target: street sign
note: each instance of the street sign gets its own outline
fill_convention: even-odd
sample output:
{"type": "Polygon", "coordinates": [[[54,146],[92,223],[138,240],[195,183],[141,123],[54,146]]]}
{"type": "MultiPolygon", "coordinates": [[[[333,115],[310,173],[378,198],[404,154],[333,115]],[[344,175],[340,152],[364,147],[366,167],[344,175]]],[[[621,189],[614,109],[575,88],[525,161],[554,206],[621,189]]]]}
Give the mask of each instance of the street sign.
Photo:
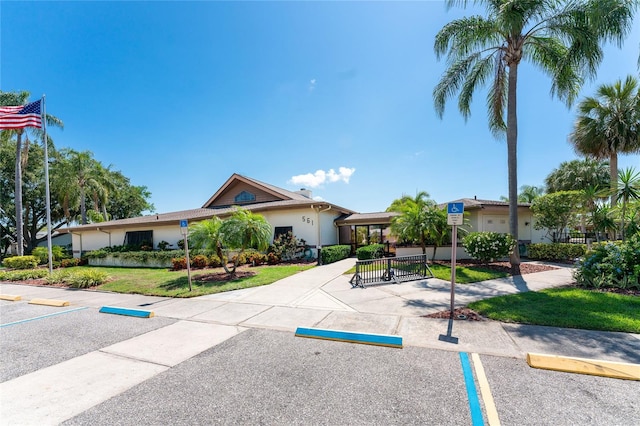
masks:
{"type": "Polygon", "coordinates": [[[188,221],[186,220],[180,220],[180,226],[181,234],[183,235],[187,235],[188,231],[188,221]]]}
{"type": "Polygon", "coordinates": [[[461,202],[457,203],[448,203],[447,209],[448,217],[447,216],[448,221],[448,225],[462,225],[463,223],[464,204],[461,202]]]}

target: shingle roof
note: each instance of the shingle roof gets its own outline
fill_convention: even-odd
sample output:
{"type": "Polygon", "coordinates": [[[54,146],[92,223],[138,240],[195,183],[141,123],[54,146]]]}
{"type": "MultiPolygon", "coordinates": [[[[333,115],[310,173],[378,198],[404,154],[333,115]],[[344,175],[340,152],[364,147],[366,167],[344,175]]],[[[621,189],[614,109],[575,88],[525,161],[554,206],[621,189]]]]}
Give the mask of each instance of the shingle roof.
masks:
{"type": "MultiPolygon", "coordinates": [[[[458,203],[463,202],[465,210],[470,209],[480,209],[486,206],[497,206],[508,207],[509,203],[505,201],[491,200],[487,200],[472,198],[461,198],[463,199],[454,200],[449,203],[458,203]]],[[[531,203],[518,203],[518,207],[530,207],[531,203]]],[[[444,203],[439,205],[441,207],[446,207],[448,203],[444,203]]]]}

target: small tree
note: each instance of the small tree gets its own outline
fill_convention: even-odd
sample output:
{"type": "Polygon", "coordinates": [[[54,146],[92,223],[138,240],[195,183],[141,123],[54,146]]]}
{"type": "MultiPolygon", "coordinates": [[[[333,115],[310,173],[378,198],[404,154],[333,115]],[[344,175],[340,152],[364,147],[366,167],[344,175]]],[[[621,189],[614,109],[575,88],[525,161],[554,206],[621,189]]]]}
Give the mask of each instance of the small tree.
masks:
{"type": "Polygon", "coordinates": [[[583,194],[579,191],[561,191],[544,195],[534,200],[531,209],[536,220],[535,229],[547,229],[549,235],[560,235],[567,227],[576,223],[577,217],[577,213],[581,207],[583,198],[583,194]]]}

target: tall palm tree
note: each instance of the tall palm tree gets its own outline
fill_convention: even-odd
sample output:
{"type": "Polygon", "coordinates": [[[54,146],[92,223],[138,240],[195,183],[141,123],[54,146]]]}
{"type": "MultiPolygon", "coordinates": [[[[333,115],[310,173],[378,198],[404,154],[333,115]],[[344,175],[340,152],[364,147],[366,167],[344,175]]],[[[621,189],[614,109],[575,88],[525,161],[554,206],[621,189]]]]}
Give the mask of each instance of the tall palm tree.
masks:
{"type": "MultiPolygon", "coordinates": [[[[577,1],[545,0],[516,1],[512,0],[477,0],[472,3],[485,5],[487,16],[472,16],[452,21],[443,27],[436,36],[434,47],[437,57],[447,56],[449,66],[433,92],[436,113],[442,117],[447,99],[459,92],[458,107],[465,118],[469,118],[473,95],[477,88],[489,82],[487,101],[489,112],[489,127],[495,135],[502,136],[506,133],[508,156],[509,206],[509,228],[514,240],[518,240],[517,195],[517,151],[518,129],[516,97],[519,65],[523,59],[531,62],[552,78],[551,92],[569,105],[574,101],[585,75],[594,77],[603,54],[600,43],[604,41],[617,41],[620,45],[632,26],[636,2],[627,0],[577,1]]],[[[518,272],[520,261],[517,249],[511,259],[514,272],[518,272]]],[[[467,5],[467,0],[447,0],[447,5],[467,5]]]]}
{"type": "Polygon", "coordinates": [[[621,214],[621,226],[620,228],[623,242],[625,239],[625,223],[627,206],[630,201],[640,199],[640,172],[636,172],[634,168],[627,168],[627,169],[620,171],[618,177],[618,187],[615,196],[622,201],[621,214]]]}
{"type": "MultiPolygon", "coordinates": [[[[3,137],[11,138],[15,136],[16,140],[15,186],[16,233],[16,238],[18,255],[24,255],[23,220],[22,183],[22,170],[26,165],[29,149],[29,142],[28,135],[32,134],[34,138],[42,140],[44,137],[44,133],[42,129],[31,127],[20,129],[1,130],[3,137]],[[25,143],[23,147],[22,140],[23,134],[25,137],[25,143]]],[[[28,91],[14,92],[4,92],[0,91],[0,105],[5,106],[15,106],[27,104],[30,95],[28,91]]],[[[63,122],[58,118],[52,115],[46,114],[45,119],[47,126],[63,128],[63,122]]],[[[43,143],[52,144],[52,139],[47,135],[47,140],[43,143]]]]}
{"type": "Polygon", "coordinates": [[[615,206],[617,198],[616,191],[618,180],[618,154],[624,154],[640,152],[640,86],[637,79],[628,75],[624,82],[618,80],[612,85],[605,84],[598,87],[595,97],[587,97],[578,104],[578,116],[569,139],[578,153],[591,156],[597,159],[609,159],[612,195],[610,205],[615,206]]]}

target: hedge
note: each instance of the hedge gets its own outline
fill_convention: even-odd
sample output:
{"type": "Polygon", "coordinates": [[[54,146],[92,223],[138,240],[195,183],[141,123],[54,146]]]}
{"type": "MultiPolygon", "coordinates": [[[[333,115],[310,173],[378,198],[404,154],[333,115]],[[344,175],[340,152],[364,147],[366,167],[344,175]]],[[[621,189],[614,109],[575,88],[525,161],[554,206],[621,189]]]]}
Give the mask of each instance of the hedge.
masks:
{"type": "Polygon", "coordinates": [[[356,250],[356,255],[358,260],[366,260],[380,258],[384,256],[384,244],[371,244],[366,246],[361,247],[356,250]]]}
{"type": "Polygon", "coordinates": [[[586,253],[586,244],[554,243],[533,243],[528,246],[529,259],[538,260],[567,261],[572,261],[582,256],[586,253]]]}
{"type": "Polygon", "coordinates": [[[351,245],[334,245],[330,246],[322,247],[321,252],[321,256],[322,264],[330,264],[349,257],[351,253],[351,245]]]}
{"type": "Polygon", "coordinates": [[[11,257],[3,259],[3,264],[6,268],[15,269],[35,269],[38,265],[38,259],[34,256],[15,256],[11,257]]]}

